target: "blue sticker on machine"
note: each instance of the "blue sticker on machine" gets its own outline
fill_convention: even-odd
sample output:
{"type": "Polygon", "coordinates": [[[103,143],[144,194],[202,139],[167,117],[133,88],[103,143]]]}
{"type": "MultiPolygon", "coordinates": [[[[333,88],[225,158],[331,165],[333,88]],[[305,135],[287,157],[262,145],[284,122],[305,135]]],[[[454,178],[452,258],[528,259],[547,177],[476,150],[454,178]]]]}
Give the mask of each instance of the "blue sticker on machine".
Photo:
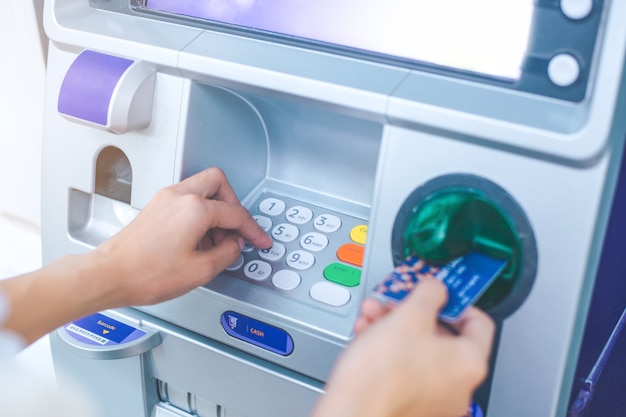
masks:
{"type": "Polygon", "coordinates": [[[484,413],[482,409],[476,402],[472,402],[469,408],[468,409],[468,413],[466,417],[484,417],[484,413]]]}
{"type": "Polygon", "coordinates": [[[374,288],[372,296],[382,302],[388,302],[397,303],[410,293],[418,282],[425,279],[437,279],[443,282],[448,289],[448,302],[440,312],[439,316],[442,320],[450,322],[458,320],[465,309],[476,301],[499,275],[506,265],[506,261],[493,258],[477,252],[472,252],[453,260],[440,267],[432,266],[416,256],[410,256],[402,264],[398,265],[386,279],[374,288]]]}
{"type": "Polygon", "coordinates": [[[66,331],[74,338],[84,343],[104,346],[125,343],[135,340],[146,334],[146,332],[113,319],[103,314],[97,313],[69,323],[65,327],[66,331]]]}
{"type": "Polygon", "coordinates": [[[289,334],[283,330],[276,327],[241,314],[231,311],[225,311],[221,317],[221,323],[223,328],[229,335],[275,353],[286,356],[292,353],[294,346],[293,341],[289,334]]]}

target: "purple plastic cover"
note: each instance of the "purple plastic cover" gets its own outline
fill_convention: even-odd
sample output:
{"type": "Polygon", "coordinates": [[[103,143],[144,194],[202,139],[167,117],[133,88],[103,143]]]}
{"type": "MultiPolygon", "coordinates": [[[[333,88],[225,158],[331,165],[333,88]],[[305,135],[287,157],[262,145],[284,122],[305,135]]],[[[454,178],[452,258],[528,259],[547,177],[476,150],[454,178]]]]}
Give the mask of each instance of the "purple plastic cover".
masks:
{"type": "Polygon", "coordinates": [[[105,126],[108,122],[108,112],[113,93],[121,77],[134,61],[88,50],[84,50],[75,60],[67,72],[61,87],[58,100],[58,111],[63,114],[105,126]]]}

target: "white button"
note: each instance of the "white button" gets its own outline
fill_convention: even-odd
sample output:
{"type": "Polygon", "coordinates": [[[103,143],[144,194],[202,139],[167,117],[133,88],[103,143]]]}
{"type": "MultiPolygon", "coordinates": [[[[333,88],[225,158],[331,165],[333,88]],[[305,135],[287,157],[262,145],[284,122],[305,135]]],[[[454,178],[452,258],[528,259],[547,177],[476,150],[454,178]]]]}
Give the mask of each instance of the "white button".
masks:
{"type": "Polygon", "coordinates": [[[579,20],[584,18],[589,15],[593,7],[593,0],[561,0],[561,9],[565,16],[573,20],[579,20]]]}
{"type": "Polygon", "coordinates": [[[338,285],[327,282],[318,282],[311,287],[310,294],[311,297],[316,300],[332,306],[338,307],[347,304],[350,300],[350,292],[345,288],[338,285]]]}
{"type": "Polygon", "coordinates": [[[329,242],[328,238],[324,235],[319,233],[314,232],[310,232],[302,236],[300,243],[303,248],[308,250],[315,251],[321,251],[327,247],[329,242]]]}
{"type": "Polygon", "coordinates": [[[334,232],[341,227],[341,220],[336,216],[328,214],[323,214],[318,216],[317,216],[314,222],[314,226],[317,230],[328,233],[334,232]]]}
{"type": "Polygon", "coordinates": [[[272,270],[271,265],[266,262],[258,260],[254,260],[247,263],[244,269],[244,273],[248,278],[259,281],[267,278],[271,274],[272,270]]]}
{"type": "Polygon", "coordinates": [[[310,221],[313,216],[313,212],[309,209],[305,207],[299,206],[294,206],[289,209],[286,213],[286,219],[291,222],[297,224],[304,224],[310,221]]]}
{"type": "Polygon", "coordinates": [[[286,260],[288,265],[292,268],[300,270],[304,270],[308,269],[312,267],[315,261],[315,257],[311,253],[301,250],[297,250],[292,252],[288,255],[286,260]]]}
{"type": "Polygon", "coordinates": [[[246,252],[250,252],[256,248],[251,244],[248,242],[246,240],[243,248],[242,251],[248,253],[246,252]]]}
{"type": "Polygon", "coordinates": [[[294,289],[299,286],[301,282],[301,278],[299,274],[293,271],[289,270],[281,270],[276,272],[272,278],[272,282],[275,287],[285,290],[290,290],[294,289]]]}
{"type": "Polygon", "coordinates": [[[232,264],[227,267],[226,270],[231,271],[235,270],[239,268],[243,265],[244,261],[244,259],[243,255],[240,255],[238,259],[232,264]]]}
{"type": "Polygon", "coordinates": [[[274,242],[273,246],[268,249],[258,250],[259,257],[269,261],[276,261],[280,259],[285,255],[286,251],[285,246],[278,242],[274,242]]]}
{"type": "Polygon", "coordinates": [[[269,217],[258,215],[253,216],[253,217],[260,227],[266,232],[268,232],[272,226],[272,221],[269,217]]]}
{"type": "Polygon", "coordinates": [[[274,216],[281,214],[285,209],[286,205],[284,201],[274,198],[265,198],[259,205],[259,210],[264,213],[269,215],[274,216]]]}
{"type": "Polygon", "coordinates": [[[273,228],[272,233],[272,237],[276,240],[283,242],[290,242],[294,240],[298,237],[299,233],[299,229],[295,226],[285,223],[281,223],[273,228]]]}
{"type": "Polygon", "coordinates": [[[551,81],[558,86],[563,87],[569,86],[577,80],[580,72],[580,68],[576,59],[572,56],[568,54],[559,54],[552,58],[548,66],[548,75],[551,81]]]}

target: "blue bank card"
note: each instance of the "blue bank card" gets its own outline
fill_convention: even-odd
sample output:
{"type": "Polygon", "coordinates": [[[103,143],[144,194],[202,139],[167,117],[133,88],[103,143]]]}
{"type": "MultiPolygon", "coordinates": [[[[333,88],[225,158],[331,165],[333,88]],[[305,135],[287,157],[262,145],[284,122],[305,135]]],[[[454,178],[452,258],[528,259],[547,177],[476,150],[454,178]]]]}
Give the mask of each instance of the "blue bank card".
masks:
{"type": "Polygon", "coordinates": [[[401,264],[396,267],[386,278],[373,289],[372,296],[383,303],[399,303],[415,286],[420,280],[429,279],[437,279],[443,282],[448,290],[448,302],[439,313],[439,317],[442,321],[451,322],[457,321],[465,310],[477,300],[500,274],[506,265],[506,261],[493,258],[477,252],[472,252],[457,258],[442,266],[432,266],[416,256],[410,256],[401,264]]]}

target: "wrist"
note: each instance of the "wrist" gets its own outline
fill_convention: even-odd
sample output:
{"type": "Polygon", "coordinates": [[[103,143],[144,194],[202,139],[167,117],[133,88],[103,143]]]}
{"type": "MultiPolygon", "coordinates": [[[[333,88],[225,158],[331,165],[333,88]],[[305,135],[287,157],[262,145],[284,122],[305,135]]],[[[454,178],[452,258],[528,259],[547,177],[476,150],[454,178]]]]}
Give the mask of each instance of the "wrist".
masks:
{"type": "Polygon", "coordinates": [[[106,309],[119,307],[125,305],[124,294],[117,282],[118,280],[123,278],[123,274],[119,271],[120,265],[114,261],[113,257],[109,255],[108,251],[98,248],[89,252],[79,255],[73,255],[76,257],[72,261],[75,266],[75,284],[84,291],[85,309],[90,310],[88,314],[106,309]]]}
{"type": "Polygon", "coordinates": [[[115,299],[110,282],[106,279],[107,271],[100,259],[90,252],[82,255],[70,255],[60,258],[41,269],[2,282],[1,288],[9,304],[10,308],[4,327],[21,335],[28,345],[47,333],[64,324],[103,309],[112,307],[115,299]]]}

